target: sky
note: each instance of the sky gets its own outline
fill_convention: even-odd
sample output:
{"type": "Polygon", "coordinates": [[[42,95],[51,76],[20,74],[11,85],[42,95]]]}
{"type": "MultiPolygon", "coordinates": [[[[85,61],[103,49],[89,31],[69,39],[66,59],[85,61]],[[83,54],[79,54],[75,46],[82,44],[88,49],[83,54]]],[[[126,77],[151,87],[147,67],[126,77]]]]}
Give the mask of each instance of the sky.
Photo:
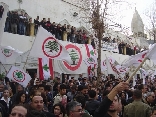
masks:
{"type": "Polygon", "coordinates": [[[131,5],[128,5],[130,6],[125,8],[126,4],[125,7],[123,4],[120,9],[123,9],[120,13],[119,15],[122,15],[118,18],[117,18],[115,22],[116,22],[123,25],[123,26],[130,27],[131,27],[131,21],[135,10],[135,6],[142,19],[144,24],[147,25],[148,25],[147,22],[147,15],[146,17],[145,13],[148,8],[150,8],[150,7],[154,1],[155,0],[125,0],[131,5]]]}

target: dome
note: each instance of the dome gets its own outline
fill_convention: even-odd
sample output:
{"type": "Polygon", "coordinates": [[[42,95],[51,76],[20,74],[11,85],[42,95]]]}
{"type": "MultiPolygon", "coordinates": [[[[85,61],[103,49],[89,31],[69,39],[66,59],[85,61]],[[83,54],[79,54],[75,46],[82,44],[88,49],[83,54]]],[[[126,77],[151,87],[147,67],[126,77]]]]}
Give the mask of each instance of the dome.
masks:
{"type": "Polygon", "coordinates": [[[144,25],[142,20],[139,14],[138,13],[138,12],[135,7],[135,14],[134,12],[131,24],[131,29],[133,34],[140,33],[144,33],[144,25]]]}

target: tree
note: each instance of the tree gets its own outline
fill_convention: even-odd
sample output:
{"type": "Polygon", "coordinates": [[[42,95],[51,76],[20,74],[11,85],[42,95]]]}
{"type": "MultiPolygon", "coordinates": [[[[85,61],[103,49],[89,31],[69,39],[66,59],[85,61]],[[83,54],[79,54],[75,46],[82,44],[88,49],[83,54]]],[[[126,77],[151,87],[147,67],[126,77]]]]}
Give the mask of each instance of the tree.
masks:
{"type": "Polygon", "coordinates": [[[97,48],[98,57],[97,62],[98,66],[97,71],[97,82],[101,81],[101,75],[102,77],[101,70],[101,49],[102,43],[101,43],[104,36],[104,34],[109,25],[108,24],[108,20],[115,18],[113,17],[118,15],[120,15],[116,13],[118,12],[119,13],[121,9],[116,12],[114,12],[116,11],[111,9],[114,8],[120,8],[121,5],[124,6],[125,9],[129,4],[125,1],[119,0],[76,0],[77,2],[77,6],[80,8],[84,15],[83,14],[80,18],[85,22],[90,24],[90,29],[93,35],[95,35],[95,40],[97,43],[97,48]],[[123,3],[124,3],[128,4],[128,5],[123,5],[123,3]],[[81,4],[79,4],[80,2],[81,1],[81,4]]]}
{"type": "Polygon", "coordinates": [[[73,65],[75,65],[75,62],[78,58],[79,60],[78,54],[72,49],[71,53],[69,54],[71,58],[72,62],[73,60],[73,65]]]}
{"type": "Polygon", "coordinates": [[[146,9],[145,15],[148,17],[149,21],[149,26],[146,28],[148,33],[149,33],[150,37],[151,35],[154,40],[154,43],[156,43],[156,11],[155,13],[156,9],[156,1],[154,1],[152,5],[151,4],[150,8],[146,9]]]}
{"type": "Polygon", "coordinates": [[[43,71],[44,70],[48,72],[49,68],[47,64],[46,63],[43,67],[43,71]]]}
{"type": "Polygon", "coordinates": [[[50,52],[56,51],[57,53],[59,49],[58,46],[58,45],[56,41],[49,41],[47,44],[46,46],[45,44],[45,48],[49,48],[50,50],[50,52]]]}
{"type": "Polygon", "coordinates": [[[17,78],[22,79],[23,77],[22,73],[19,71],[20,72],[16,72],[16,74],[17,78]]]}
{"type": "Polygon", "coordinates": [[[4,53],[10,53],[10,50],[8,49],[4,49],[4,53]]]}
{"type": "Polygon", "coordinates": [[[4,72],[1,74],[0,75],[0,81],[4,81],[5,77],[6,76],[4,72]]]}

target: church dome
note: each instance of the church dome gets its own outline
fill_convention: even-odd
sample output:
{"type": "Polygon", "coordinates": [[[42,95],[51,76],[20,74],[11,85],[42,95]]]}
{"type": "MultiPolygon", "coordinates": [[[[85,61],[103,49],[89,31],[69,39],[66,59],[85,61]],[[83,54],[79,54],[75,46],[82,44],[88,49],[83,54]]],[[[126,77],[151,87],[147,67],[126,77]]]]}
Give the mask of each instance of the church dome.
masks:
{"type": "Polygon", "coordinates": [[[138,13],[138,12],[135,7],[135,14],[134,12],[131,24],[131,29],[133,34],[140,33],[142,33],[143,35],[144,31],[144,25],[142,20],[139,14],[138,13]]]}

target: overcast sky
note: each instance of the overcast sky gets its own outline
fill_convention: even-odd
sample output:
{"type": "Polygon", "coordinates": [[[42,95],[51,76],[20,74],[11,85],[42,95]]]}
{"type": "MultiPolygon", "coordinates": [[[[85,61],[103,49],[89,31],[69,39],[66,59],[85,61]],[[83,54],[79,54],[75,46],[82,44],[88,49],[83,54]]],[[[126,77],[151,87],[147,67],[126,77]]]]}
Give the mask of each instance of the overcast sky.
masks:
{"type": "Polygon", "coordinates": [[[131,21],[135,10],[135,6],[136,8],[138,11],[138,12],[140,15],[145,25],[148,25],[146,24],[145,24],[147,19],[146,20],[145,12],[152,4],[154,0],[126,0],[128,1],[132,1],[129,3],[133,4],[130,6],[132,7],[127,10],[124,10],[126,11],[122,13],[124,17],[120,20],[118,20],[119,22],[124,24],[125,25],[129,27],[131,26],[131,21]]]}

